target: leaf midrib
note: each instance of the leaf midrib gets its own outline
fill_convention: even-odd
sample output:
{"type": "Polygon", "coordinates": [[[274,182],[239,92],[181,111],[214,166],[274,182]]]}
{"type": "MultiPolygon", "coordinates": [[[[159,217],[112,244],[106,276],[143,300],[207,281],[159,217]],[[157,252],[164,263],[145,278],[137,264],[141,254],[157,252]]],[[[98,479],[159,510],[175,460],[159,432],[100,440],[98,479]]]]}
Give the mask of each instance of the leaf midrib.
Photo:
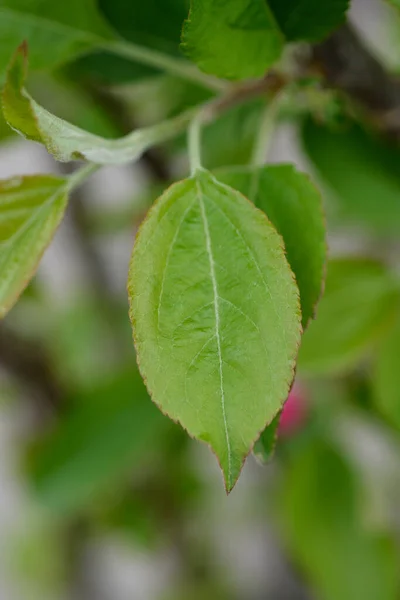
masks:
{"type": "Polygon", "coordinates": [[[218,286],[215,269],[215,263],[213,254],[212,245],[208,221],[201,189],[200,183],[197,179],[196,184],[196,190],[203,222],[204,232],[206,240],[206,247],[209,260],[210,270],[210,277],[212,282],[213,292],[213,300],[215,316],[215,335],[217,343],[217,348],[219,364],[220,383],[221,403],[222,412],[228,457],[228,474],[227,487],[229,491],[232,484],[232,468],[231,464],[232,460],[228,426],[227,419],[225,401],[223,370],[223,364],[220,333],[220,321],[219,298],[218,286]]]}

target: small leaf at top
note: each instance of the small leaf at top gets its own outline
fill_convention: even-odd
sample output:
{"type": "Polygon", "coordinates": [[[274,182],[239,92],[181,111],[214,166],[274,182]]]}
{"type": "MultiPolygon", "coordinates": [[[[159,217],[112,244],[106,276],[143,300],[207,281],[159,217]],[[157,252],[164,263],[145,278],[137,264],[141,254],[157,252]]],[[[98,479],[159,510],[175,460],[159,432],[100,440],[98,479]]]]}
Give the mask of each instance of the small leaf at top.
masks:
{"type": "Polygon", "coordinates": [[[150,147],[160,142],[171,138],[184,131],[194,114],[193,110],[189,110],[169,120],[164,121],[152,127],[137,130],[127,136],[115,140],[103,138],[83,130],[53,115],[33,100],[24,88],[27,72],[27,49],[26,44],[22,44],[11,61],[3,91],[3,111],[5,119],[11,127],[26,138],[44,144],[49,152],[58,160],[64,162],[79,159],[84,159],[99,164],[122,164],[136,160],[150,147]]]}
{"type": "Polygon", "coordinates": [[[128,284],[131,316],[140,369],[152,397],[161,410],[178,422],[195,438],[208,443],[217,456],[223,472],[227,491],[232,489],[239,476],[243,463],[259,434],[280,410],[289,393],[301,331],[298,290],[285,257],[281,239],[266,217],[238,192],[220,183],[208,172],[200,170],[192,177],[172,186],[152,207],[140,230],[133,251],[128,284]]]}
{"type": "Polygon", "coordinates": [[[283,48],[283,37],[271,12],[265,0],[192,0],[189,17],[184,25],[182,37],[182,48],[185,54],[198,65],[201,70],[219,77],[230,79],[240,79],[262,77],[270,66],[279,59],[283,48]]]}
{"type": "Polygon", "coordinates": [[[321,196],[307,175],[298,171],[291,165],[276,165],[256,168],[248,167],[232,167],[218,170],[217,175],[218,179],[241,192],[265,212],[284,240],[288,261],[295,275],[300,292],[302,312],[302,320],[304,329],[314,314],[316,305],[321,295],[323,285],[326,257],[325,227],[321,196]]]}
{"type": "Polygon", "coordinates": [[[258,461],[264,464],[268,463],[272,458],[274,453],[278,435],[279,423],[280,425],[281,411],[274,419],[271,424],[267,426],[261,434],[259,438],[256,442],[254,446],[253,452],[258,461]]]}
{"type": "Polygon", "coordinates": [[[50,176],[26,176],[0,181],[0,318],[4,317],[33,276],[43,252],[49,244],[63,216],[67,202],[67,180],[62,178],[50,176]]]}
{"type": "Polygon", "coordinates": [[[18,45],[25,39],[30,44],[32,51],[31,59],[33,68],[38,69],[51,68],[80,54],[108,39],[114,39],[115,35],[97,9],[95,0],[69,0],[69,2],[62,2],[51,0],[0,0],[0,80],[2,79],[11,54],[18,45]]]}
{"type": "Polygon", "coordinates": [[[291,41],[296,40],[303,40],[314,42],[321,40],[333,30],[341,25],[345,20],[346,12],[350,4],[350,0],[268,0],[268,3],[287,40],[291,41]]]}

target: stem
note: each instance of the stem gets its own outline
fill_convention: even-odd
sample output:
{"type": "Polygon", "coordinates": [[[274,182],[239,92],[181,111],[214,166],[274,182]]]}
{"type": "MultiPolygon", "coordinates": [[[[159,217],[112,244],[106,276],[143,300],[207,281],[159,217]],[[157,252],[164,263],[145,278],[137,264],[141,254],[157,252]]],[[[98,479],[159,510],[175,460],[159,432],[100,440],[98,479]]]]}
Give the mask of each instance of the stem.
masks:
{"type": "Polygon", "coordinates": [[[69,191],[73,190],[80,185],[92,174],[101,168],[102,165],[91,163],[85,165],[80,169],[76,171],[68,177],[68,182],[67,186],[69,191]]]}
{"type": "Polygon", "coordinates": [[[214,77],[204,74],[196,67],[184,59],[176,58],[157,51],[128,42],[121,41],[112,42],[102,45],[103,49],[137,62],[159,69],[202,86],[213,91],[220,92],[226,90],[229,84],[214,77]]]}
{"type": "Polygon", "coordinates": [[[188,130],[188,144],[189,158],[191,173],[193,176],[197,170],[202,168],[201,159],[201,131],[203,123],[204,111],[200,110],[191,123],[188,130]]]}
{"type": "Polygon", "coordinates": [[[258,133],[256,137],[251,160],[251,166],[256,167],[261,166],[265,163],[268,150],[275,128],[277,119],[282,101],[286,96],[287,89],[283,89],[274,96],[271,99],[266,106],[263,114],[261,120],[258,133]]]}

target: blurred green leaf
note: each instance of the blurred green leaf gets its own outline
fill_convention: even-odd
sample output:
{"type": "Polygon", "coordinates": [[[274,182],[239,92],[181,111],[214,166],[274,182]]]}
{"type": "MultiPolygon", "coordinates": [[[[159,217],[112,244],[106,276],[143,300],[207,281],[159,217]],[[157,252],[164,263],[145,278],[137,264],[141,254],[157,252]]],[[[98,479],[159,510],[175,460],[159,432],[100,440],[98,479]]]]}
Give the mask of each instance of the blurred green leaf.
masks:
{"type": "Polygon", "coordinates": [[[172,186],[152,207],[139,232],[132,256],[128,285],[135,342],[142,374],[155,401],[166,414],[178,421],[192,436],[209,444],[217,456],[224,474],[227,492],[232,489],[238,478],[244,461],[260,431],[279,411],[289,392],[301,330],[298,291],[284,253],[280,238],[265,216],[238,192],[220,183],[203,168],[191,177],[172,186]],[[248,407],[249,393],[251,397],[251,413],[248,407]]]}
{"type": "Polygon", "coordinates": [[[71,0],[67,3],[50,0],[0,0],[0,80],[1,80],[11,56],[17,46],[25,40],[30,45],[32,69],[40,69],[53,67],[99,44],[105,39],[112,39],[116,36],[103,19],[96,7],[95,0],[71,0]]]}
{"type": "Polygon", "coordinates": [[[277,499],[281,526],[288,550],[304,572],[320,600],[353,600],[360,598],[364,600],[397,600],[399,592],[399,575],[398,564],[399,558],[394,541],[387,532],[374,531],[364,523],[359,501],[361,488],[355,474],[334,447],[314,437],[304,448],[298,447],[286,468],[283,487],[277,499]]]}
{"type": "Polygon", "coordinates": [[[400,229],[400,172],[398,166],[400,162],[400,152],[398,147],[386,144],[378,138],[368,133],[355,123],[334,129],[318,124],[307,118],[302,129],[302,137],[305,150],[322,179],[328,186],[328,191],[334,192],[339,218],[366,225],[374,231],[398,233],[400,229]]]}
{"type": "Polygon", "coordinates": [[[300,292],[303,318],[303,327],[305,327],[314,314],[315,307],[321,295],[325,268],[326,256],[325,227],[321,196],[307,175],[299,172],[291,165],[280,165],[258,168],[232,168],[217,170],[218,179],[241,192],[264,211],[284,240],[288,261],[295,275],[300,292]]]}
{"type": "Polygon", "coordinates": [[[103,496],[138,466],[150,448],[154,446],[163,427],[167,422],[148,397],[145,387],[136,368],[132,366],[130,370],[118,374],[103,381],[99,381],[93,389],[80,392],[77,396],[72,398],[73,406],[49,435],[34,450],[30,458],[30,476],[36,493],[41,503],[58,513],[71,513],[89,508],[92,504],[100,502],[103,496]]]}
{"type": "Polygon", "coordinates": [[[254,446],[253,452],[256,458],[263,464],[268,463],[271,459],[274,453],[277,440],[279,424],[280,424],[281,413],[279,413],[274,419],[271,424],[267,426],[261,434],[259,438],[256,442],[254,446]]]}
{"type": "Polygon", "coordinates": [[[0,318],[4,316],[12,306],[35,273],[42,254],[51,241],[56,230],[63,216],[67,203],[67,180],[61,177],[39,176],[14,177],[8,180],[0,181],[0,270],[1,274],[0,287],[0,318]]]}
{"type": "Polygon", "coordinates": [[[338,27],[345,21],[345,15],[351,0],[268,0],[268,3],[283,32],[288,40],[305,40],[313,42],[317,41],[327,36],[330,31],[338,27]]]}
{"type": "Polygon", "coordinates": [[[228,3],[215,0],[192,0],[189,16],[184,25],[182,36],[182,49],[187,56],[196,63],[201,70],[219,77],[230,79],[242,79],[259,77],[263,76],[271,65],[279,59],[283,48],[283,37],[265,0],[232,0],[228,3]]]}
{"type": "Polygon", "coordinates": [[[136,130],[127,136],[115,140],[111,140],[97,136],[81,129],[53,115],[34,101],[29,95],[24,88],[27,72],[27,60],[26,49],[23,44],[17,51],[9,66],[7,77],[3,92],[3,112],[8,123],[26,138],[42,143],[51,154],[58,160],[64,162],[80,159],[84,159],[100,164],[122,164],[139,159],[149,147],[172,138],[185,130],[193,115],[193,111],[188,111],[174,118],[163,122],[151,127],[136,130]]]}
{"type": "Polygon", "coordinates": [[[400,430],[400,317],[398,317],[396,323],[390,330],[377,349],[377,355],[376,362],[373,373],[373,400],[376,407],[394,426],[400,430]]]}
{"type": "Polygon", "coordinates": [[[299,356],[299,367],[303,373],[314,374],[331,374],[347,371],[360,361],[379,336],[383,334],[393,321],[399,301],[399,290],[398,283],[383,265],[373,261],[355,258],[333,260],[328,265],[328,269],[325,293],[319,305],[317,320],[311,323],[303,338],[299,356]]]}

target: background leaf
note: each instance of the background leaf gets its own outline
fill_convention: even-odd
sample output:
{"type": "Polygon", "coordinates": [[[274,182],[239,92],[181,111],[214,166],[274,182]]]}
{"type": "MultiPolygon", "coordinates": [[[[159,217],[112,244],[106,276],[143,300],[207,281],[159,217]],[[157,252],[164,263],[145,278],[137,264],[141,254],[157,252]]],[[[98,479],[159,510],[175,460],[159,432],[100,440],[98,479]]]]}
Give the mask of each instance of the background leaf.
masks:
{"type": "Polygon", "coordinates": [[[314,42],[322,39],[329,34],[330,31],[338,27],[344,22],[347,9],[349,8],[350,0],[325,0],[322,2],[319,0],[268,0],[268,3],[288,41],[299,40],[303,40],[314,42]]]}
{"type": "Polygon", "coordinates": [[[103,19],[97,9],[94,0],[72,0],[66,3],[49,0],[0,0],[0,82],[11,57],[16,48],[26,39],[31,49],[31,64],[34,69],[40,69],[53,67],[97,45],[106,39],[113,39],[115,35],[103,19]]]}
{"type": "Polygon", "coordinates": [[[219,459],[228,492],[235,485],[244,461],[260,431],[275,417],[289,393],[300,334],[300,321],[297,289],[283,253],[280,238],[262,213],[254,208],[241,194],[219,183],[207,171],[198,171],[196,175],[171,187],[153,206],[140,230],[133,252],[128,286],[139,365],[152,397],[164,412],[177,421],[194,437],[209,443],[219,459]]]}
{"type": "Polygon", "coordinates": [[[217,172],[218,179],[240,191],[264,211],[284,240],[288,261],[295,275],[300,292],[304,328],[314,314],[315,307],[321,294],[322,289],[326,256],[325,228],[321,196],[307,175],[299,172],[290,164],[257,168],[246,167],[222,169],[217,172]]]}
{"type": "Polygon", "coordinates": [[[398,284],[384,266],[378,263],[364,259],[339,259],[328,262],[328,269],[325,292],[319,307],[317,320],[311,323],[303,338],[299,356],[299,367],[304,372],[318,374],[331,374],[352,368],[365,354],[376,340],[392,322],[399,300],[398,284]]]}
{"type": "Polygon", "coordinates": [[[189,17],[184,26],[182,37],[182,48],[185,54],[198,65],[201,70],[219,77],[230,79],[242,79],[254,77],[261,77],[274,62],[280,57],[283,47],[283,39],[272,14],[264,0],[230,0],[226,2],[221,2],[217,0],[192,0],[189,17]]]}
{"type": "Polygon", "coordinates": [[[354,123],[346,124],[340,128],[330,128],[316,123],[307,118],[302,129],[302,137],[305,150],[321,178],[328,186],[328,190],[333,192],[338,222],[345,220],[355,223],[363,223],[375,231],[397,233],[400,229],[400,176],[398,166],[400,162],[400,152],[396,146],[387,144],[380,139],[370,134],[354,123]]]}
{"type": "Polygon", "coordinates": [[[0,317],[3,317],[15,302],[35,272],[39,261],[44,251],[49,244],[64,214],[67,202],[67,180],[62,178],[47,176],[26,176],[0,181],[0,317]]]}
{"type": "Polygon", "coordinates": [[[121,372],[100,382],[90,390],[82,391],[73,398],[73,406],[63,420],[33,451],[30,461],[30,477],[36,493],[44,505],[59,513],[69,513],[84,509],[109,491],[111,492],[122,478],[137,466],[152,446],[156,445],[162,426],[168,423],[151,402],[137,370],[131,367],[125,372],[121,372]]]}
{"type": "Polygon", "coordinates": [[[374,404],[381,414],[389,420],[396,428],[400,429],[400,318],[398,317],[396,322],[382,341],[377,350],[377,358],[373,373],[372,381],[373,385],[373,396],[374,404]]]}
{"type": "Polygon", "coordinates": [[[345,460],[331,444],[314,438],[305,448],[298,448],[287,466],[283,495],[279,497],[281,525],[288,547],[315,589],[318,598],[326,600],[352,600],[360,596],[366,600],[396,600],[398,593],[398,579],[397,556],[394,543],[386,533],[381,533],[363,523],[363,515],[359,500],[360,488],[355,474],[345,460]]]}
{"type": "Polygon", "coordinates": [[[271,424],[267,426],[261,434],[259,438],[256,442],[254,446],[253,452],[257,459],[263,464],[268,463],[271,459],[274,453],[277,440],[279,424],[280,424],[281,413],[279,413],[274,419],[271,424]]]}

